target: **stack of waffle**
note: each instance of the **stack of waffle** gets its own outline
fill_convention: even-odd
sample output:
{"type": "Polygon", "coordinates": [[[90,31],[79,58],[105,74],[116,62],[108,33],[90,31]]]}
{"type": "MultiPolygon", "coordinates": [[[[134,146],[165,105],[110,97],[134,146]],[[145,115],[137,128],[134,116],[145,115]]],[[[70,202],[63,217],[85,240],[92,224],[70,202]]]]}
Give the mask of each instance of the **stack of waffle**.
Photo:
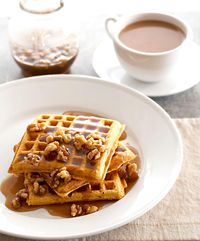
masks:
{"type": "Polygon", "coordinates": [[[17,175],[24,175],[24,189],[20,190],[13,201],[13,206],[16,208],[21,205],[21,201],[25,200],[28,205],[42,205],[80,201],[115,200],[121,199],[125,194],[125,190],[127,186],[127,180],[138,178],[137,165],[131,162],[136,156],[129,148],[123,145],[119,140],[125,126],[115,120],[89,116],[57,115],[49,114],[44,114],[37,117],[35,121],[29,125],[19,144],[14,147],[15,155],[12,163],[8,171],[17,175]]]}

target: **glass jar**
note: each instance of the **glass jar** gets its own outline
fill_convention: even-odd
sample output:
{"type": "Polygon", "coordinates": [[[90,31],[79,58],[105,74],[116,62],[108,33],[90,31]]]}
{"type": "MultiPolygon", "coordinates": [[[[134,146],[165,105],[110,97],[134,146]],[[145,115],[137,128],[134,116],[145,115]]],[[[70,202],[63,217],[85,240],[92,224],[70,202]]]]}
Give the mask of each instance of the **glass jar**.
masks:
{"type": "Polygon", "coordinates": [[[26,74],[31,75],[49,74],[62,73],[67,71],[76,58],[78,51],[78,40],[76,19],[72,19],[72,16],[68,16],[64,10],[64,4],[62,0],[20,0],[19,4],[20,8],[17,15],[10,20],[9,25],[9,36],[12,55],[16,62],[26,74]]]}

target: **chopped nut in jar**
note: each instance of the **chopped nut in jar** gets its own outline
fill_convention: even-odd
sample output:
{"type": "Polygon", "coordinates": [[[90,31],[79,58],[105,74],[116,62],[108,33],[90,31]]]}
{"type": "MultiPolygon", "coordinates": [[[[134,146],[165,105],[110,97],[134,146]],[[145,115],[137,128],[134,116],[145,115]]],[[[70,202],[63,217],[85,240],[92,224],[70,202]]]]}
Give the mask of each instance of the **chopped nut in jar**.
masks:
{"type": "Polygon", "coordinates": [[[29,73],[33,75],[44,74],[62,73],[68,69],[74,61],[78,53],[78,46],[76,41],[72,42],[72,40],[69,45],[64,45],[53,48],[34,49],[24,48],[13,43],[13,46],[12,51],[13,57],[17,64],[27,73],[29,73]]]}

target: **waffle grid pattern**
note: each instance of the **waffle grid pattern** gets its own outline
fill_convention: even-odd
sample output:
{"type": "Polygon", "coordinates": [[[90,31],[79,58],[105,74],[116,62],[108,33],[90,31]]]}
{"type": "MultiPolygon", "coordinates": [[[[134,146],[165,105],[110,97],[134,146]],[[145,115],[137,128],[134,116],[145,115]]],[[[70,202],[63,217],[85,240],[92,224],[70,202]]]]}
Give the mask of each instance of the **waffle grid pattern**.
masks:
{"type": "MultiPolygon", "coordinates": [[[[106,138],[106,142],[105,144],[108,150],[112,148],[113,144],[113,140],[112,135],[117,130],[120,134],[120,126],[116,124],[116,121],[111,120],[102,118],[94,117],[77,116],[59,115],[45,115],[47,114],[38,116],[34,123],[43,123],[47,126],[46,130],[38,132],[26,132],[21,142],[19,147],[15,158],[13,162],[13,167],[18,161],[19,165],[23,157],[29,153],[33,153],[39,155],[41,159],[40,162],[44,164],[48,162],[43,158],[43,154],[47,144],[43,138],[45,135],[52,134],[56,131],[57,128],[61,128],[65,133],[74,133],[78,132],[86,136],[91,133],[94,132],[106,138]]],[[[86,176],[89,176],[89,172],[93,172],[103,170],[105,165],[105,162],[109,153],[109,150],[107,153],[103,153],[100,159],[94,164],[87,160],[86,156],[86,152],[82,151],[77,151],[75,147],[70,143],[65,145],[68,149],[70,153],[67,163],[63,163],[63,166],[67,166],[70,168],[82,169],[82,173],[85,172],[86,176]]],[[[32,169],[27,168],[27,172],[31,172],[32,169]]],[[[62,165],[59,163],[59,167],[62,165]]],[[[45,171],[45,168],[41,171],[45,171]]],[[[46,171],[50,171],[48,168],[46,171]]],[[[79,176],[82,176],[81,172],[79,176]]]]}

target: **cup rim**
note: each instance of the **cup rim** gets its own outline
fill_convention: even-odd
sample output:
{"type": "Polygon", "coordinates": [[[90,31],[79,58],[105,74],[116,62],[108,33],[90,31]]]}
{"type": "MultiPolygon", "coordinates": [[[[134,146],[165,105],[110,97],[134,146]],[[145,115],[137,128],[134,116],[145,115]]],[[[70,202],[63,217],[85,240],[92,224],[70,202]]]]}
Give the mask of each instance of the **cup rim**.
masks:
{"type": "MultiPolygon", "coordinates": [[[[158,52],[149,52],[141,51],[131,48],[127,46],[119,39],[119,35],[122,29],[129,25],[131,22],[125,25],[125,26],[118,31],[113,33],[113,40],[120,46],[130,52],[133,53],[145,56],[160,56],[169,54],[178,50],[178,49],[183,47],[188,39],[191,37],[191,33],[192,33],[190,28],[186,22],[183,19],[172,14],[157,12],[139,12],[141,13],[136,13],[132,15],[119,17],[117,20],[116,24],[124,23],[135,16],[146,15],[152,15],[169,17],[174,20],[178,22],[182,25],[184,26],[185,30],[183,28],[179,27],[185,33],[185,37],[183,41],[176,47],[172,49],[166,51],[158,52]]],[[[164,20],[162,20],[166,22],[168,21],[164,20]]],[[[172,24],[176,25],[175,23],[172,24]]],[[[134,21],[133,21],[132,22],[136,22],[134,21]]]]}

